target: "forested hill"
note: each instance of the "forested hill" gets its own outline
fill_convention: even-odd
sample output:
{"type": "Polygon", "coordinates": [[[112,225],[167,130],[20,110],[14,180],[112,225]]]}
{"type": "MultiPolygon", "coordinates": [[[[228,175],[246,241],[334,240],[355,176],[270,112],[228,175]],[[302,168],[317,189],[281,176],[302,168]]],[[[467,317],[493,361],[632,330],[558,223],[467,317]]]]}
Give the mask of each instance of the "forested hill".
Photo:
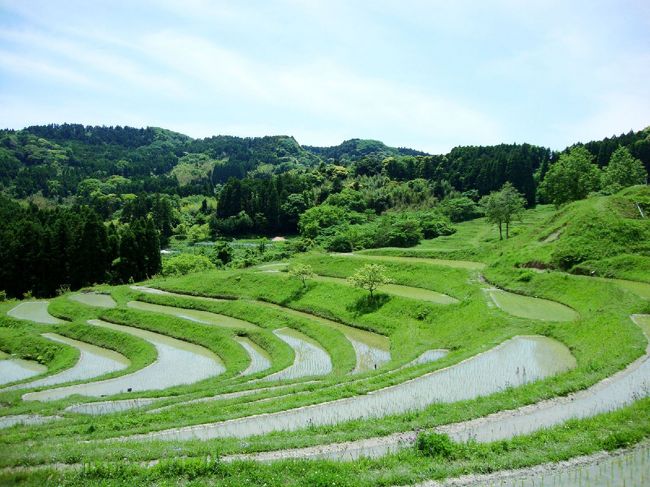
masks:
{"type": "MultiPolygon", "coordinates": [[[[549,149],[525,144],[457,147],[445,155],[431,155],[412,149],[388,147],[380,141],[352,139],[333,147],[301,146],[292,136],[272,136],[253,138],[218,136],[196,139],[162,128],[95,127],[72,124],[34,126],[18,131],[0,130],[0,189],[4,194],[17,198],[39,195],[56,200],[100,191],[105,194],[163,193],[185,196],[196,194],[208,196],[231,178],[266,180],[285,174],[301,177],[308,173],[313,174],[308,185],[321,184],[323,178],[332,180],[336,190],[336,179],[342,177],[384,177],[394,181],[427,180],[434,183],[436,196],[442,197],[452,189],[464,192],[475,190],[479,196],[499,188],[510,180],[532,205],[536,199],[536,187],[548,167],[559,156],[549,149]],[[326,169],[330,165],[344,169],[326,169]]],[[[650,169],[650,128],[584,144],[600,166],[604,166],[619,145],[626,147],[650,169]]]]}

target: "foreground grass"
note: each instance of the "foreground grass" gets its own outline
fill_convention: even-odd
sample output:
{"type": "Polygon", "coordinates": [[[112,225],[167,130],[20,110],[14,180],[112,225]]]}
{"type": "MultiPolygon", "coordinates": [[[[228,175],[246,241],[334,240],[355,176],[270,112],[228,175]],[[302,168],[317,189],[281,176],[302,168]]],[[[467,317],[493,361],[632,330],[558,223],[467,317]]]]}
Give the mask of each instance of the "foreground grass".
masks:
{"type": "MultiPolygon", "coordinates": [[[[183,297],[147,295],[122,287],[107,287],[119,305],[115,310],[94,309],[62,298],[53,300],[49,312],[72,323],[50,327],[0,319],[0,337],[5,329],[18,330],[32,337],[42,330],[70,334],[124,352],[140,367],[151,359],[146,349],[136,350],[137,341],[120,342],[119,334],[93,335],[85,320],[98,317],[123,324],[145,328],[206,346],[226,360],[231,371],[220,378],[145,395],[165,397],[160,404],[174,407],[153,415],[135,411],[101,417],[66,415],[66,419],[48,425],[5,429],[0,440],[0,466],[91,463],[82,473],[51,471],[5,474],[0,483],[26,483],[131,485],[135,484],[304,485],[387,485],[523,466],[624,446],[650,436],[650,399],[644,399],[623,410],[588,420],[571,422],[547,431],[497,444],[457,446],[451,458],[429,458],[411,450],[379,460],[362,460],[348,464],[290,461],[269,465],[249,463],[224,464],[204,459],[232,453],[263,451],[359,439],[467,420],[583,389],[618,371],[643,354],[647,342],[628,315],[650,312],[650,304],[614,283],[555,272],[538,273],[520,266],[533,256],[551,261],[558,240],[545,241],[571,217],[548,208],[539,208],[509,242],[498,242],[494,229],[480,220],[460,226],[458,234],[422,244],[418,250],[378,249],[373,253],[479,260],[489,265],[481,272],[490,283],[509,291],[563,303],[580,313],[576,321],[556,323],[517,318],[489,305],[478,271],[413,262],[382,262],[396,283],[445,293],[461,301],[455,305],[440,305],[380,293],[377,300],[369,301],[364,292],[337,283],[311,282],[307,287],[285,275],[243,271],[221,271],[153,281],[146,284],[188,295],[230,298],[222,303],[183,297]],[[434,404],[424,410],[383,418],[248,438],[179,442],[82,442],[270,412],[366,393],[456,363],[517,335],[540,334],[554,338],[567,345],[577,359],[577,368],[559,376],[476,399],[452,404],[434,404]],[[247,384],[236,373],[247,366],[247,357],[232,339],[239,331],[228,331],[167,316],[138,312],[124,307],[130,299],[218,313],[254,323],[261,328],[245,334],[272,354],[274,371],[292,362],[292,351],[270,332],[276,328],[290,325],[317,340],[333,356],[335,371],[315,384],[300,379],[281,392],[263,391],[251,396],[214,403],[183,405],[182,401],[235,390],[266,387],[271,383],[247,384]],[[282,308],[298,310],[385,335],[390,339],[393,361],[383,370],[352,377],[344,375],[354,367],[354,352],[340,332],[308,318],[288,314],[282,308]],[[390,372],[430,348],[447,348],[450,354],[438,362],[390,372]],[[164,460],[149,470],[136,465],[116,465],[125,457],[134,462],[164,460]],[[263,302],[276,303],[280,308],[266,307],[263,302]]],[[[358,259],[314,253],[295,259],[308,264],[319,274],[344,278],[372,259],[358,259]]],[[[55,414],[76,398],[49,404],[22,404],[13,396],[2,394],[0,400],[12,408],[5,411],[55,414]]]]}
{"type": "Polygon", "coordinates": [[[429,479],[442,479],[472,473],[487,473],[505,469],[522,468],[542,463],[559,461],[604,450],[612,450],[633,445],[650,437],[650,399],[644,399],[624,409],[585,420],[572,421],[562,426],[510,440],[487,444],[475,444],[457,445],[444,455],[432,457],[419,452],[413,448],[377,460],[365,459],[349,463],[325,461],[284,461],[265,464],[250,462],[222,463],[216,457],[166,460],[150,468],[130,463],[98,463],[85,465],[80,469],[70,471],[51,469],[0,474],[0,482],[4,485],[74,485],[97,484],[112,486],[133,485],[233,485],[299,486],[308,485],[371,486],[403,485],[429,479]]]}

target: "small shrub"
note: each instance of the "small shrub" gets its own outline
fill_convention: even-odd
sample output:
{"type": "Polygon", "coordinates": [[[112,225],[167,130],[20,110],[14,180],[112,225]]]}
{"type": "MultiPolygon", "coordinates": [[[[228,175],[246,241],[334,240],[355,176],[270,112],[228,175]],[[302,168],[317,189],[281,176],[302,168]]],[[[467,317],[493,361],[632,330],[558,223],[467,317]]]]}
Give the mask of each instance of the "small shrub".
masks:
{"type": "Polygon", "coordinates": [[[435,433],[420,433],[417,438],[416,447],[418,451],[424,455],[431,457],[436,457],[448,459],[456,458],[457,454],[457,446],[447,435],[435,433]]]}
{"type": "Polygon", "coordinates": [[[517,278],[518,281],[523,282],[529,282],[533,279],[534,275],[534,272],[529,270],[524,270],[526,271],[520,271],[520,273],[518,277],[517,278]]]}
{"type": "Polygon", "coordinates": [[[6,291],[2,290],[0,290],[0,302],[3,302],[7,300],[7,295],[6,291]]]}
{"type": "Polygon", "coordinates": [[[63,284],[57,289],[56,294],[57,296],[61,296],[69,292],[70,292],[70,286],[66,284],[63,284]]]}

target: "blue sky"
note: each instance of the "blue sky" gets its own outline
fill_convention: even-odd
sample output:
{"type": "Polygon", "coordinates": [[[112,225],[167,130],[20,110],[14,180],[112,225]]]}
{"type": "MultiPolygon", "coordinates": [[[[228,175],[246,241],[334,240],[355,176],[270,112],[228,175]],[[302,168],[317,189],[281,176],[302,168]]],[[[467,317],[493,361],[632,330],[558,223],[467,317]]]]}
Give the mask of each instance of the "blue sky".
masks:
{"type": "Polygon", "coordinates": [[[456,145],[529,142],[558,149],[576,141],[586,141],[650,126],[650,3],[646,0],[577,1],[351,0],[209,1],[205,0],[81,1],[0,0],[0,128],[20,128],[31,124],[71,122],[106,125],[160,126],[198,137],[221,134],[248,136],[279,134],[294,135],[301,144],[332,145],[353,137],[378,139],[395,146],[406,146],[441,154],[456,145]]]}

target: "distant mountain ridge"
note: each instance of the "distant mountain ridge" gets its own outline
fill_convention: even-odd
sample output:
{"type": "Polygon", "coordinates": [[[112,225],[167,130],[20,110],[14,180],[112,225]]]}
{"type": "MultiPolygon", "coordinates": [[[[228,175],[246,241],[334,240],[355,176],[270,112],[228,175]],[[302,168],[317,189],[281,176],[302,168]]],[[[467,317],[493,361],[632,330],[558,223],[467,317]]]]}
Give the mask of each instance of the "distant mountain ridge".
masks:
{"type": "MultiPolygon", "coordinates": [[[[445,155],[431,155],[414,149],[389,147],[380,141],[367,139],[350,139],[331,147],[302,146],[291,136],[238,137],[221,135],[197,139],[169,130],[156,127],[138,128],[126,127],[86,126],[79,124],[52,124],[29,127],[21,130],[0,130],[0,191],[18,198],[39,194],[49,198],[62,198],[76,194],[79,184],[86,179],[111,180],[116,182],[120,192],[158,192],[184,194],[213,194],[215,186],[224,183],[230,178],[267,178],[289,172],[303,172],[320,165],[334,164],[350,167],[353,174],[370,176],[386,172],[391,179],[406,180],[417,178],[448,181],[461,192],[476,189],[482,194],[509,179],[520,179],[519,189],[527,194],[529,201],[534,201],[533,174],[542,171],[558,156],[549,149],[527,144],[510,144],[457,147],[445,155]]],[[[594,156],[597,163],[603,167],[618,145],[624,145],[650,169],[650,127],[646,129],[583,144],[594,156]]]]}

